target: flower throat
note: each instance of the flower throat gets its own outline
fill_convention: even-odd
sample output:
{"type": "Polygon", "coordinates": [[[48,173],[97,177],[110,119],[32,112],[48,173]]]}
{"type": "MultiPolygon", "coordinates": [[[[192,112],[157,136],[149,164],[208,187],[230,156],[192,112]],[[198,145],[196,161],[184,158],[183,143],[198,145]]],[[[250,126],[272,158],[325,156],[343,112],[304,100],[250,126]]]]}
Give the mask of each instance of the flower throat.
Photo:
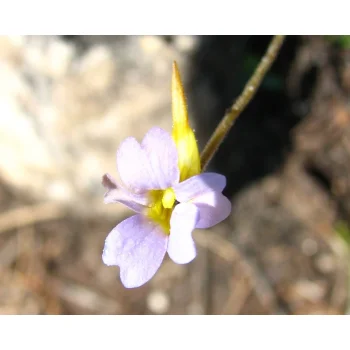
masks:
{"type": "Polygon", "coordinates": [[[149,192],[151,205],[146,210],[146,216],[148,217],[161,226],[165,233],[168,235],[170,234],[170,220],[172,212],[174,208],[175,200],[175,194],[172,188],[169,188],[165,190],[152,190],[149,192]]]}

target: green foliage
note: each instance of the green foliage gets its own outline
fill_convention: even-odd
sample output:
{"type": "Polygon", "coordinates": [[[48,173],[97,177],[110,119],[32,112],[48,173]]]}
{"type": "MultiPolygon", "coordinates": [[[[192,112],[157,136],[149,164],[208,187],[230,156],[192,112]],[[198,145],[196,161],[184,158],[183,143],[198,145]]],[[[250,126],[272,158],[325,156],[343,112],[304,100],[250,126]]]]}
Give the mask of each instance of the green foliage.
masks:
{"type": "Polygon", "coordinates": [[[346,222],[342,221],[338,221],[335,226],[335,230],[340,237],[349,245],[350,245],[350,229],[349,225],[346,222]]]}
{"type": "Polygon", "coordinates": [[[325,36],[326,40],[343,49],[349,49],[350,47],[350,36],[348,35],[341,35],[337,36],[325,36]]]}

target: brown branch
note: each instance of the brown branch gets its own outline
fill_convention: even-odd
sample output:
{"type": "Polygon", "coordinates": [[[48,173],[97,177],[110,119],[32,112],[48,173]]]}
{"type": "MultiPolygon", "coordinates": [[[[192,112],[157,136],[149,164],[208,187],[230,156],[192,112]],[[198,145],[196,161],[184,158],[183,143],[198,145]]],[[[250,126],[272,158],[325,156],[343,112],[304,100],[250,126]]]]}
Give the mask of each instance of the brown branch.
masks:
{"type": "Polygon", "coordinates": [[[222,142],[238,117],[252,99],[266,74],[275,60],[284,40],[285,36],[275,35],[271,41],[266,52],[252,76],[244,88],[243,92],[241,94],[230,109],[224,116],[222,120],[214,132],[201,154],[201,163],[202,171],[204,170],[216,152],[219,146],[222,142]]]}

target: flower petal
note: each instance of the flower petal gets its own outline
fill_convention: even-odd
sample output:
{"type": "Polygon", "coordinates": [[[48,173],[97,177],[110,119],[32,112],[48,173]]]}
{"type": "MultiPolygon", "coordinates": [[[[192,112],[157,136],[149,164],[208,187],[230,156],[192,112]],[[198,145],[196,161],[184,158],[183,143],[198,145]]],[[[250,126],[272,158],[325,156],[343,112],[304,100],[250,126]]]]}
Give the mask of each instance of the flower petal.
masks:
{"type": "Polygon", "coordinates": [[[231,202],[222,194],[218,192],[209,192],[197,197],[191,201],[199,210],[199,220],[196,225],[196,228],[208,228],[214,226],[228,217],[231,211],[231,202]]]}
{"type": "Polygon", "coordinates": [[[103,186],[107,189],[107,191],[104,196],[104,203],[108,204],[109,203],[114,203],[118,202],[123,204],[136,212],[141,212],[148,203],[149,200],[146,193],[142,194],[135,194],[130,192],[126,190],[120,185],[117,182],[110,174],[105,174],[102,178],[102,182],[103,186]]]}
{"type": "Polygon", "coordinates": [[[122,181],[132,192],[137,193],[143,192],[147,190],[155,188],[156,184],[153,180],[148,158],[138,141],[132,137],[128,137],[121,144],[117,152],[117,166],[119,175],[122,181]]]}
{"type": "Polygon", "coordinates": [[[106,238],[102,259],[106,265],[116,265],[120,267],[120,275],[121,281],[126,288],[133,288],[141,286],[150,280],[154,275],[160,266],[167,250],[168,236],[164,234],[160,227],[140,215],[135,215],[123,221],[114,228],[106,238]]]}
{"type": "Polygon", "coordinates": [[[174,183],[178,182],[179,176],[177,152],[174,142],[169,134],[165,131],[159,128],[153,128],[144,136],[141,146],[135,138],[129,137],[123,141],[117,152],[117,165],[119,174],[124,184],[131,189],[134,193],[138,193],[153,189],[165,189],[172,186],[174,183]]]}
{"type": "Polygon", "coordinates": [[[171,137],[169,133],[162,129],[157,127],[154,127],[146,134],[141,144],[148,157],[155,181],[156,181],[160,189],[166,189],[179,182],[178,156],[176,146],[174,141],[171,137]]]}
{"type": "Polygon", "coordinates": [[[188,263],[194,259],[196,255],[196,251],[195,244],[192,238],[192,232],[195,227],[199,217],[199,210],[195,205],[188,203],[183,203],[175,206],[170,221],[170,233],[168,247],[168,253],[170,257],[175,263],[182,264],[188,263]]]}
{"type": "Polygon", "coordinates": [[[211,192],[222,192],[222,191],[226,185],[226,180],[225,176],[215,173],[202,173],[202,174],[194,176],[180,183],[173,186],[175,192],[176,198],[179,202],[186,202],[200,195],[211,192]]]}

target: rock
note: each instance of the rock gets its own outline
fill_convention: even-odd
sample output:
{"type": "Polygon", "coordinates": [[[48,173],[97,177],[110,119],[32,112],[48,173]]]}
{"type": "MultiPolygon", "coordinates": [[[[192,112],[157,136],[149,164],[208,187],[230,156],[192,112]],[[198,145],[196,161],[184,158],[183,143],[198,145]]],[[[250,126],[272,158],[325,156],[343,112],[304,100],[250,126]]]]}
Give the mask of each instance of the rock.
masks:
{"type": "Polygon", "coordinates": [[[86,40],[83,50],[75,41],[53,36],[25,36],[21,37],[2,37],[0,43],[0,169],[3,179],[13,188],[37,200],[52,200],[60,202],[77,212],[89,215],[93,211],[122,216],[124,209],[105,210],[102,201],[104,190],[101,184],[101,177],[106,172],[116,175],[115,157],[118,146],[125,137],[134,136],[140,140],[151,127],[156,126],[171,130],[171,93],[170,89],[172,61],[177,59],[184,79],[186,75],[185,56],[191,53],[190,47],[182,54],[160,37],[147,36],[113,37],[98,44],[86,40]]]}

